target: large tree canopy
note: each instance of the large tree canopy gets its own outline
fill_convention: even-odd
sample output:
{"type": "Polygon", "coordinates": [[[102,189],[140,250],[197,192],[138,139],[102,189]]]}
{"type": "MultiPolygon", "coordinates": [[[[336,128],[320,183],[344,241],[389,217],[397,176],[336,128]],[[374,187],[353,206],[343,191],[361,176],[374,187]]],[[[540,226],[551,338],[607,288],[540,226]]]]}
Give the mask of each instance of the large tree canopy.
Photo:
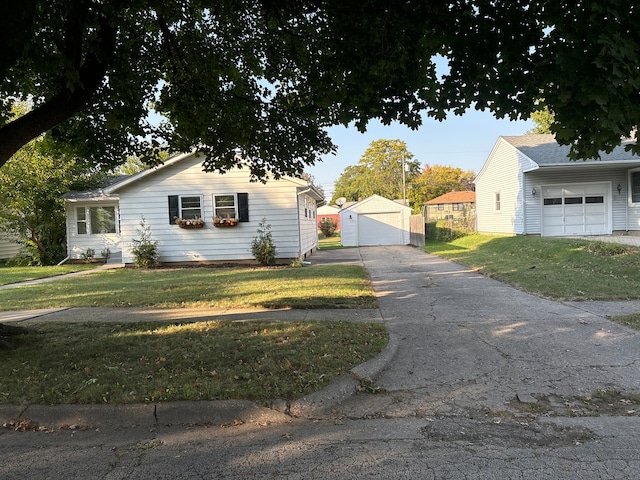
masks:
{"type": "Polygon", "coordinates": [[[400,140],[390,140],[382,139],[373,141],[365,151],[356,165],[347,167],[336,182],[332,203],[335,203],[336,199],[343,197],[348,201],[358,201],[375,194],[394,200],[406,198],[407,188],[420,173],[420,164],[407,149],[406,143],[400,140]]]}
{"type": "Polygon", "coordinates": [[[47,131],[74,147],[75,153],[92,164],[113,167],[134,154],[151,161],[153,149],[189,150],[196,147],[207,155],[206,169],[228,170],[241,158],[250,163],[254,175],[298,173],[334,148],[323,127],[353,122],[362,131],[373,117],[385,123],[397,120],[411,127],[419,127],[423,113],[443,120],[449,110],[459,114],[470,107],[491,109],[497,117],[523,118],[533,111],[540,97],[556,116],[552,129],[561,143],[570,143],[575,156],[596,157],[599,150],[610,150],[637,125],[640,112],[639,7],[629,0],[576,1],[552,0],[410,0],[406,2],[323,0],[4,0],[0,6],[0,166],[30,140],[47,131]],[[15,99],[30,100],[35,106],[30,113],[11,121],[10,108],[15,99]],[[170,120],[161,126],[148,122],[147,113],[150,105],[170,120]],[[436,72],[436,57],[448,60],[448,72],[436,72]]]}
{"type": "Polygon", "coordinates": [[[420,208],[426,202],[440,196],[453,191],[465,191],[473,189],[473,181],[476,173],[472,171],[465,171],[460,168],[443,165],[426,165],[422,172],[412,183],[410,191],[411,204],[420,208]]]}

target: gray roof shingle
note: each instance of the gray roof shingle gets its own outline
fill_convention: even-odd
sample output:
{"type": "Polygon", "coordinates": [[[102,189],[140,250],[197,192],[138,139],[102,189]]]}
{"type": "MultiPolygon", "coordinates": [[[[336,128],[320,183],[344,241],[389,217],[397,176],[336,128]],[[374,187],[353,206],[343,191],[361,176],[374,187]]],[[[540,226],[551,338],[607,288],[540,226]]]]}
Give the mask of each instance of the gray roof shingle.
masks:
{"type": "MultiPolygon", "coordinates": [[[[502,136],[502,138],[539,165],[550,165],[571,163],[571,161],[568,156],[570,148],[568,145],[559,145],[555,140],[554,135],[548,134],[540,134],[538,135],[508,136],[502,136]]],[[[640,156],[635,155],[630,152],[625,150],[625,146],[634,142],[630,140],[625,140],[610,153],[600,152],[601,160],[588,159],[584,162],[604,162],[611,161],[640,160],[640,156]]]]}

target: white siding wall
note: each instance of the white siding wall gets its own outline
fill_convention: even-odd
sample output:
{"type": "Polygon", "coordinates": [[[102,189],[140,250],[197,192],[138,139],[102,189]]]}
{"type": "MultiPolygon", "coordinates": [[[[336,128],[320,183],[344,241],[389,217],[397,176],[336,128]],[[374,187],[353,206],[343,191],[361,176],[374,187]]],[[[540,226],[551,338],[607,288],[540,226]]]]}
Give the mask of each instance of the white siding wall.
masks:
{"type": "MultiPolygon", "coordinates": [[[[601,183],[610,182],[612,186],[609,199],[612,206],[612,227],[614,231],[622,231],[627,230],[627,192],[628,188],[627,169],[618,167],[612,168],[604,166],[597,168],[582,168],[576,164],[576,168],[564,170],[553,169],[544,171],[536,171],[525,174],[525,184],[527,221],[526,234],[541,234],[541,211],[542,207],[541,186],[587,183],[601,183]],[[535,198],[531,195],[531,191],[534,186],[538,192],[535,198]],[[619,194],[617,188],[618,183],[622,188],[619,194]]],[[[629,220],[629,230],[640,230],[640,205],[628,207],[629,220]]]]}
{"type": "Polygon", "coordinates": [[[122,248],[120,238],[120,234],[78,234],[76,219],[76,209],[79,207],[83,208],[89,206],[115,206],[116,218],[118,217],[118,204],[114,201],[94,203],[89,204],[85,202],[72,203],[68,203],[66,207],[67,253],[70,259],[78,260],[89,249],[93,249],[95,253],[95,258],[100,258],[102,251],[108,248],[112,257],[121,255],[122,248]]]}
{"type": "Polygon", "coordinates": [[[20,249],[20,245],[11,239],[4,233],[0,233],[0,259],[8,259],[13,257],[19,253],[20,249]]]}
{"type": "Polygon", "coordinates": [[[318,247],[317,218],[317,208],[316,201],[309,195],[303,193],[298,196],[299,202],[299,211],[300,239],[301,249],[297,256],[304,258],[318,247]]]}
{"type": "Polygon", "coordinates": [[[493,233],[516,234],[524,233],[524,212],[522,206],[522,170],[529,162],[518,154],[516,150],[503,139],[499,139],[481,172],[476,179],[476,202],[477,230],[481,233],[493,233]],[[501,208],[499,212],[495,209],[495,194],[500,193],[501,208]]]}
{"type": "MultiPolygon", "coordinates": [[[[204,173],[201,166],[202,159],[193,155],[119,190],[124,263],[132,263],[134,259],[131,253],[132,241],[140,236],[136,233],[143,215],[151,229],[152,239],[157,240],[161,262],[253,260],[250,244],[256,236],[259,224],[264,217],[271,228],[278,258],[297,258],[300,254],[300,233],[298,227],[298,207],[296,185],[286,180],[249,183],[247,170],[235,170],[223,175],[214,172],[204,173]],[[242,222],[231,228],[216,228],[212,224],[214,194],[231,194],[248,192],[249,222],[242,222]],[[170,223],[168,208],[168,195],[201,195],[203,200],[203,217],[206,226],[201,229],[183,229],[170,223]]],[[[309,224],[314,225],[313,220],[308,220],[309,224]]]]}

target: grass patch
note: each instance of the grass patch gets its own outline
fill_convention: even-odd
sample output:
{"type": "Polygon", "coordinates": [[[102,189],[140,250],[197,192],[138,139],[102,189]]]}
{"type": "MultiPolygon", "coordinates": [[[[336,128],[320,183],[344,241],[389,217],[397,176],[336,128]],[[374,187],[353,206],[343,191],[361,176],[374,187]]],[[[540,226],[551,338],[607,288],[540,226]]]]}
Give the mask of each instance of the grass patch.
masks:
{"type": "Polygon", "coordinates": [[[611,317],[610,319],[616,323],[640,331],[640,313],[636,313],[634,314],[630,314],[618,316],[611,317]]]}
{"type": "Polygon", "coordinates": [[[276,308],[377,308],[377,302],[367,274],[363,267],[354,265],[340,266],[319,265],[312,268],[197,268],[149,270],[131,269],[104,270],[81,278],[62,279],[47,284],[24,286],[0,291],[0,305],[3,310],[14,310],[65,307],[150,307],[173,308],[177,307],[196,308],[253,308],[257,307],[276,308]]]}
{"type": "Polygon", "coordinates": [[[497,236],[471,235],[448,243],[428,241],[425,247],[426,251],[477,270],[485,275],[492,277],[526,291],[550,298],[564,300],[619,300],[640,298],[640,248],[573,239],[526,236],[501,237],[497,236]]]}
{"type": "Polygon", "coordinates": [[[326,237],[320,233],[319,236],[319,246],[318,244],[319,249],[326,250],[342,248],[341,241],[340,232],[336,232],[332,237],[326,237]]]}
{"type": "Polygon", "coordinates": [[[192,400],[244,399],[262,402],[277,398],[293,400],[320,389],[355,366],[377,355],[387,343],[387,335],[383,325],[341,322],[242,322],[211,321],[188,323],[39,323],[32,326],[32,332],[15,338],[17,350],[0,352],[0,403],[16,404],[24,401],[39,404],[114,404],[165,401],[192,400]]]}
{"type": "Polygon", "coordinates": [[[69,265],[55,266],[37,267],[33,266],[29,267],[10,267],[4,266],[0,267],[0,285],[3,285],[31,280],[71,273],[96,268],[96,265],[78,264],[67,264],[69,265]]]}

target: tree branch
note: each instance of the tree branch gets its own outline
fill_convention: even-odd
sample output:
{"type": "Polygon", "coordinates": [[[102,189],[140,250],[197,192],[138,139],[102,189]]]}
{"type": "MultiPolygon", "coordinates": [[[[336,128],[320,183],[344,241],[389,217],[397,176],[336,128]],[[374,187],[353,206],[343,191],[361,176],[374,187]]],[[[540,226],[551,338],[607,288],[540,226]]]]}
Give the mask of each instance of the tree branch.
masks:
{"type": "MultiPolygon", "coordinates": [[[[36,137],[62,123],[83,109],[98,89],[105,77],[110,60],[114,52],[117,32],[116,28],[108,25],[105,19],[100,27],[101,34],[96,41],[97,52],[88,54],[84,62],[78,70],[79,83],[71,88],[61,79],[59,92],[49,100],[22,116],[0,128],[0,168],[4,165],[20,148],[36,137]]],[[[76,56],[74,45],[65,52],[72,64],[76,56]]],[[[73,38],[72,42],[77,40],[76,35],[70,35],[69,39],[73,38]]],[[[82,29],[83,25],[75,24],[75,28],[82,29]]]]}

